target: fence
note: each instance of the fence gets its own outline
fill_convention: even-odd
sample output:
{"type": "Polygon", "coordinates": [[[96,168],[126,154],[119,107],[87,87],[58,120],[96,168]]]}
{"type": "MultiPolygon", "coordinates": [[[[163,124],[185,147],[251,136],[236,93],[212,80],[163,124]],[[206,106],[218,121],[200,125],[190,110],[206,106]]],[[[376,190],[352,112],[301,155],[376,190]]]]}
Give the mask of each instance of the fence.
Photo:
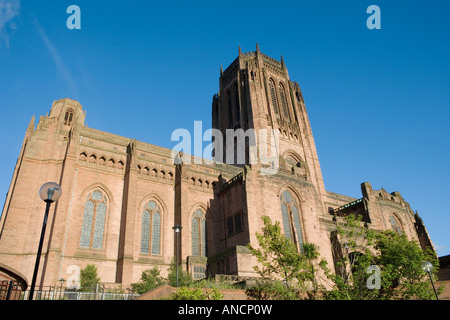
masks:
{"type": "Polygon", "coordinates": [[[9,281],[5,280],[0,282],[0,300],[20,300],[20,299],[22,295],[22,289],[20,285],[15,281],[9,281]]]}
{"type": "MultiPolygon", "coordinates": [[[[140,295],[130,290],[120,290],[120,292],[114,292],[118,290],[111,290],[105,289],[103,285],[97,285],[90,288],[74,289],[70,289],[54,286],[38,288],[34,291],[33,300],[131,300],[140,295]]],[[[3,289],[3,284],[0,288],[0,300],[28,300],[30,292],[29,290],[23,292],[17,289],[14,296],[10,295],[9,299],[6,299],[6,294],[2,294],[7,291],[7,289],[3,289]]]]}

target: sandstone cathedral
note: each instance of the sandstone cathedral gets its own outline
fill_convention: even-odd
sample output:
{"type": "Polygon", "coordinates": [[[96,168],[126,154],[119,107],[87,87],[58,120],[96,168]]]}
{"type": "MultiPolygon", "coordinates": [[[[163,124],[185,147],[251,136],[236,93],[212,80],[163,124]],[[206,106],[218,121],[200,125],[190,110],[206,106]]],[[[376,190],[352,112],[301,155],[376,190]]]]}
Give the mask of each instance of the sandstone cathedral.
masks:
{"type": "Polygon", "coordinates": [[[263,227],[262,216],[267,215],[274,221],[279,221],[285,235],[292,240],[301,252],[303,242],[316,243],[322,256],[332,267],[342,253],[336,234],[336,215],[358,214],[369,229],[402,232],[425,248],[434,247],[421,219],[399,193],[373,189],[368,181],[361,184],[362,197],[358,199],[326,190],[307,112],[299,83],[290,80],[283,58],[279,61],[261,53],[257,45],[256,51],[244,53],[239,49],[239,56],[224,71],[221,67],[218,94],[214,95],[212,105],[212,128],[226,136],[227,129],[277,132],[276,146],[266,143],[277,150],[276,171],[269,174],[263,172],[275,166],[261,161],[250,161],[252,150],[263,148],[245,137],[244,141],[215,139],[216,161],[195,161],[185,153],[175,161],[171,150],[98,130],[85,126],[85,112],[79,103],[71,99],[55,100],[48,116],[41,116],[36,127],[34,116],[28,126],[0,219],[0,263],[31,281],[36,257],[45,205],[38,195],[39,187],[50,180],[61,185],[63,196],[52,206],[48,220],[37,282],[38,286],[58,285],[60,279],[69,279],[75,267],[82,269],[89,264],[96,265],[101,283],[120,285],[125,289],[139,280],[143,271],[157,266],[165,276],[173,259],[177,254],[184,270],[195,279],[218,275],[256,276],[253,267],[257,262],[246,247],[248,243],[257,244],[256,235],[263,227]],[[244,163],[225,161],[230,153],[239,154],[238,149],[244,153],[244,163]],[[178,238],[172,227],[176,225],[183,227],[178,238]]]}

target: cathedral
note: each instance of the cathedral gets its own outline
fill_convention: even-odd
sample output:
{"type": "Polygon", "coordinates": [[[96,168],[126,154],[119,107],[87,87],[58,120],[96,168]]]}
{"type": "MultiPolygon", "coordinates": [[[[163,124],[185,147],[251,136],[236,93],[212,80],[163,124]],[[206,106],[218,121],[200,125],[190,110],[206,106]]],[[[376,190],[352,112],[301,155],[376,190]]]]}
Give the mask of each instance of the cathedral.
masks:
{"type": "Polygon", "coordinates": [[[224,71],[221,67],[218,93],[212,97],[212,127],[217,134],[213,139],[213,161],[203,161],[184,152],[175,153],[168,149],[85,126],[86,113],[77,101],[66,99],[55,101],[48,115],[40,117],[36,126],[34,117],[28,125],[3,209],[0,224],[0,264],[22,275],[30,283],[32,278],[46,204],[38,196],[38,189],[46,182],[56,182],[62,187],[62,196],[50,209],[36,286],[59,285],[61,279],[70,280],[74,273],[90,264],[96,265],[101,283],[128,287],[139,280],[143,271],[157,266],[166,277],[171,262],[178,256],[183,269],[196,279],[217,275],[257,276],[253,268],[257,263],[247,248],[247,244],[257,245],[256,233],[261,232],[263,225],[261,217],[265,215],[279,222],[283,232],[302,251],[302,242],[311,242],[319,247],[320,254],[332,267],[339,256],[336,234],[336,215],[358,214],[368,228],[376,230],[391,230],[404,233],[423,247],[434,247],[418,213],[414,212],[399,192],[390,193],[383,189],[374,190],[369,182],[361,183],[361,198],[354,198],[326,190],[302,92],[298,83],[290,80],[283,58],[279,61],[262,53],[257,45],[256,51],[242,52],[240,48],[238,56],[224,71]],[[269,137],[264,145],[250,135],[265,131],[269,137]],[[252,157],[263,153],[263,149],[276,150],[272,158],[252,157]],[[231,132],[244,132],[244,138],[236,134],[229,138],[231,132]],[[181,227],[178,233],[173,229],[176,225],[181,227]]]}

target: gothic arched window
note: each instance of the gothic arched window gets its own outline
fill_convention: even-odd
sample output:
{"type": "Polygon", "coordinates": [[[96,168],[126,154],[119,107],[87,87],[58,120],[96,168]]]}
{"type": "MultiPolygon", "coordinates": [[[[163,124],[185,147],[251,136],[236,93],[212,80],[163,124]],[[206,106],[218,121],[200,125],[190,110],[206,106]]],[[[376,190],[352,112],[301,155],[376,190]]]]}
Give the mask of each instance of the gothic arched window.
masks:
{"type": "Polygon", "coordinates": [[[239,94],[237,85],[235,83],[234,88],[235,105],[236,119],[237,125],[240,126],[241,122],[241,115],[239,99],[239,94]]]}
{"type": "Polygon", "coordinates": [[[303,249],[303,239],[300,220],[299,209],[297,202],[289,191],[285,190],[280,196],[282,216],[283,225],[284,229],[284,233],[287,238],[293,241],[295,245],[299,248],[302,253],[303,249]]]}
{"type": "Polygon", "coordinates": [[[97,190],[88,195],[84,208],[82,227],[79,246],[85,248],[102,249],[103,247],[104,231],[107,208],[107,197],[101,192],[97,190]]]}
{"type": "Polygon", "coordinates": [[[286,96],[284,88],[282,84],[280,82],[279,85],[279,89],[281,104],[283,112],[283,114],[286,120],[289,120],[289,116],[287,104],[286,96]]]}
{"type": "Polygon", "coordinates": [[[161,251],[161,211],[159,207],[155,201],[151,201],[146,204],[142,215],[141,232],[141,247],[140,252],[143,254],[149,254],[151,249],[151,255],[160,255],[161,251]]]}
{"type": "Polygon", "coordinates": [[[206,227],[206,220],[205,215],[201,209],[197,209],[194,213],[191,226],[192,226],[192,255],[196,256],[207,257],[207,250],[206,227]]]}
{"type": "Polygon", "coordinates": [[[69,126],[72,124],[72,120],[73,120],[74,113],[72,109],[68,109],[65,114],[64,121],[64,125],[69,126]]]}
{"type": "Polygon", "coordinates": [[[392,230],[400,235],[401,233],[402,235],[402,230],[401,225],[398,219],[392,215],[390,217],[390,221],[392,230]]]}
{"type": "Polygon", "coordinates": [[[272,104],[274,109],[274,111],[277,117],[279,116],[279,112],[278,103],[276,95],[276,92],[275,85],[272,79],[270,79],[269,82],[269,88],[271,99],[272,104]]]}
{"type": "Polygon", "coordinates": [[[227,101],[228,119],[228,126],[229,128],[233,128],[233,117],[232,102],[232,98],[231,94],[229,90],[228,89],[226,95],[227,101]]]}

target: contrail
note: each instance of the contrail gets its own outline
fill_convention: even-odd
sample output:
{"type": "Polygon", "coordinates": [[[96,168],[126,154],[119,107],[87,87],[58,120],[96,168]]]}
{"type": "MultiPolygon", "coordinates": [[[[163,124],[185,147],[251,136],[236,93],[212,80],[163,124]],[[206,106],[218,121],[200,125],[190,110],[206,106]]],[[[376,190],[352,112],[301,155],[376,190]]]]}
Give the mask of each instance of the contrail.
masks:
{"type": "Polygon", "coordinates": [[[66,66],[62,60],[60,55],[56,48],[50,40],[46,34],[44,30],[37,20],[35,20],[34,23],[39,34],[49,50],[52,56],[58,71],[63,78],[70,90],[72,95],[76,96],[76,87],[71,74],[69,70],[66,66]]]}

